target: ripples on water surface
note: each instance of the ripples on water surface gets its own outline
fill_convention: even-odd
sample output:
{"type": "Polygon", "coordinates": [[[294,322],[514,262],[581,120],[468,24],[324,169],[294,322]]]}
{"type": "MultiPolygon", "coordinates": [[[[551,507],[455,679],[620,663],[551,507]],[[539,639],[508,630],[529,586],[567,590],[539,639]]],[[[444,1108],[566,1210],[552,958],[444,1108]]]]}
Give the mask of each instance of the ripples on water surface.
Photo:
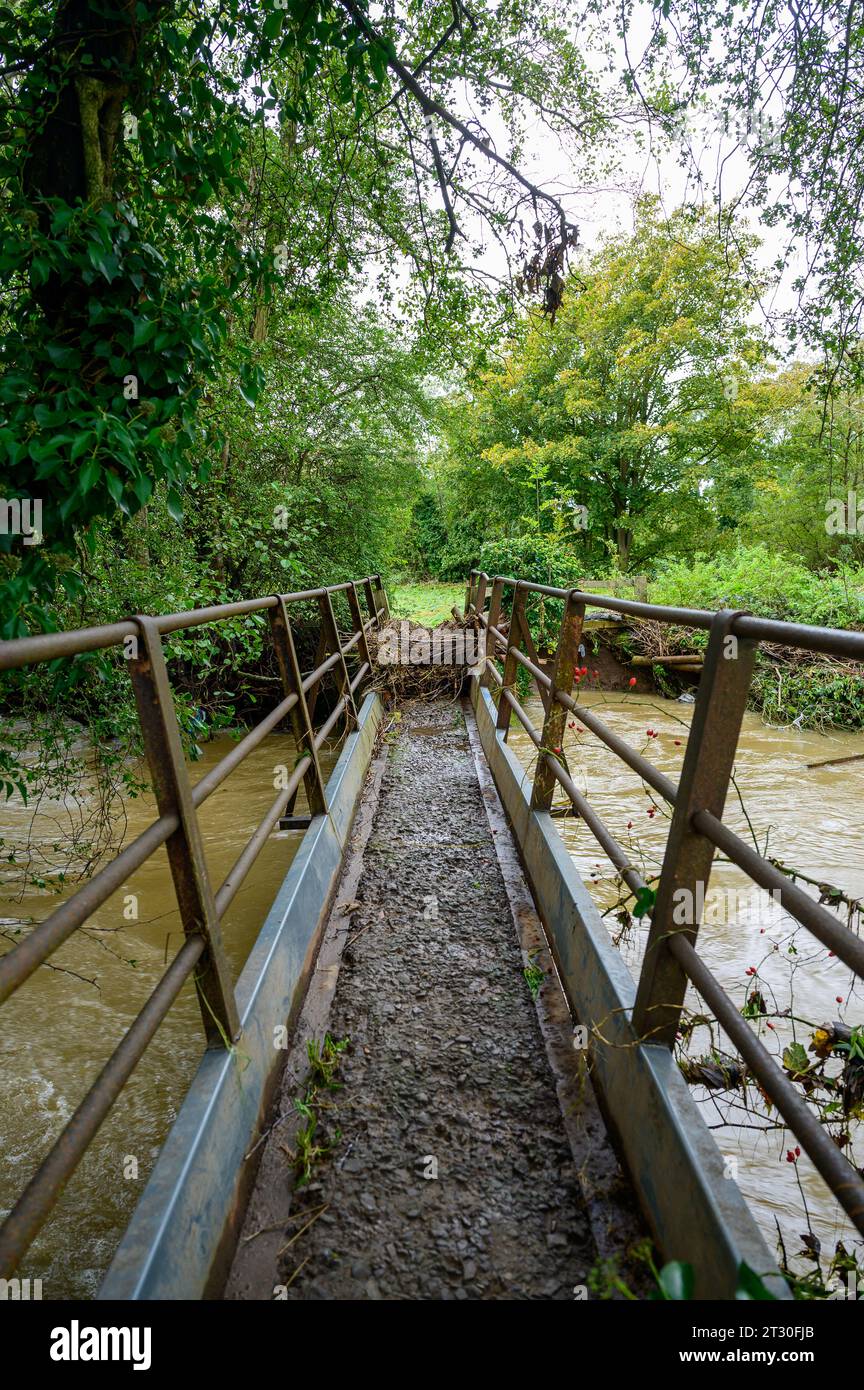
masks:
{"type": "MultiPolygon", "coordinates": [[[[836,884],[853,897],[864,897],[864,761],[808,771],[807,763],[864,753],[864,734],[803,732],[767,727],[756,714],[747,713],[738,750],[735,777],[761,850],[768,834],[768,852],[812,877],[836,884]]],[[[790,1004],[790,965],[796,966],[792,994],[795,1015],[816,1024],[839,1018],[853,1025],[863,1021],[861,984],[854,988],[852,974],[801,927],[795,938],[797,956],[787,951],[795,923],[758,892],[735,866],[718,863],[713,872],[699,944],[700,954],[740,1008],[752,986],[745,969],[757,966],[769,1007],[773,988],[779,1010],[790,1004]]],[[[766,1134],[722,1124],[723,1104],[702,1089],[693,1091],[723,1153],[736,1156],[739,1182],[773,1250],[776,1246],[775,1216],[780,1222],[790,1257],[800,1251],[800,1235],[807,1230],[795,1168],[785,1160],[789,1135],[778,1130],[766,1134]]],[[[661,864],[669,822],[664,815],[647,816],[651,802],[638,777],[593,735],[567,730],[565,749],[575,781],[638,867],[655,873],[661,864]]],[[[582,699],[661,770],[677,781],[694,706],[652,697],[587,695],[582,699]],[[647,739],[647,729],[657,730],[660,737],[647,739]]],[[[602,912],[618,899],[610,865],[585,824],[569,816],[555,822],[602,912]]],[[[830,1254],[841,1236],[848,1248],[859,1239],[806,1156],[797,1165],[816,1233],[830,1254]]],[[[533,774],[534,747],[514,717],[507,739],[533,774]]],[[[647,929],[640,928],[620,945],[633,973],[638,974],[647,929]]],[[[750,843],[750,832],[733,788],[723,819],[750,843]]],[[[761,1036],[770,1050],[793,1040],[791,1026],[783,1022],[761,1036]]],[[[688,1049],[692,1056],[709,1051],[708,1031],[699,1029],[688,1049]]],[[[542,727],[543,711],[539,701],[528,701],[525,708],[537,727],[542,727]]],[[[764,1124],[762,1114],[737,1112],[742,1125],[764,1124]]],[[[799,1023],[795,1035],[807,1048],[812,1030],[799,1023]]],[[[690,989],[686,1003],[696,1012],[704,1011],[698,996],[690,989]]],[[[721,1033],[718,1042],[729,1054],[734,1050],[721,1033]]],[[[613,933],[619,926],[611,914],[605,919],[613,933]]],[[[864,1148],[859,1139],[855,1157],[860,1166],[864,1148]]]]}
{"type": "MultiPolygon", "coordinates": [[[[0,1207],[5,1215],[145,1001],[183,940],[164,848],[156,853],[88,922],[89,936],[79,931],[50,960],[61,970],[42,968],[4,1005],[0,1044],[3,1081],[0,1116],[4,1161],[0,1175],[0,1207]],[[138,896],[138,922],[123,920],[125,894],[138,896]]],[[[93,1297],[202,1054],[203,1030],[192,984],[186,984],[19,1270],[22,1277],[43,1278],[43,1298],[93,1297]],[[124,1178],[130,1156],[138,1159],[138,1180],[124,1178]]],[[[213,885],[219,886],[274,798],[273,766],[293,766],[296,752],[291,738],[272,735],[242,763],[198,811],[213,885]]],[[[276,833],[270,838],[222,921],[223,938],[235,981],[300,842],[298,832],[276,833]]],[[[57,905],[59,898],[31,890],[22,901],[0,900],[0,918],[43,920],[57,905]]],[[[127,802],[129,841],[157,817],[150,796],[127,802]]],[[[224,735],[207,744],[191,773],[194,782],[234,747],[224,735]]],[[[24,838],[31,819],[23,807],[8,806],[4,821],[6,841],[24,838]]],[[[336,759],[328,753],[323,760],[325,776],[336,759]]],[[[306,808],[301,787],[297,811],[306,808]]]]}
{"type": "MultiPolygon", "coordinates": [[[[51,960],[74,973],[42,969],[4,1006],[0,1116],[5,1161],[0,1176],[0,1207],[8,1208],[146,999],[181,939],[164,849],[123,887],[139,898],[139,922],[123,922],[123,894],[116,894],[91,920],[92,936],[78,932],[51,960]],[[96,979],[98,989],[75,976],[96,979]]],[[[191,985],[176,1002],[25,1262],[21,1275],[43,1279],[44,1298],[91,1297],[96,1290],[202,1053],[202,1028],[191,985]],[[138,1181],[122,1176],[128,1155],[138,1159],[138,1181]]],[[[864,752],[864,735],[803,733],[769,727],[747,714],[735,773],[760,845],[768,832],[770,851],[814,877],[835,882],[855,897],[864,894],[864,762],[808,771],[806,763],[864,752]]],[[[738,1179],[773,1249],[777,1216],[792,1255],[806,1229],[795,1171],[785,1160],[786,1135],[724,1126],[721,1103],[698,1089],[695,1094],[723,1152],[737,1157],[738,1179]]],[[[729,919],[702,926],[699,950],[740,1007],[749,991],[746,967],[755,965],[782,1009],[789,1001],[789,924],[762,899],[742,902],[729,919]],[[775,939],[782,949],[768,960],[775,939]]],[[[636,863],[651,871],[660,866],[668,823],[662,816],[647,817],[650,802],[637,777],[588,732],[576,740],[568,730],[566,747],[575,779],[636,863]]],[[[212,881],[218,886],[273,799],[273,765],[294,763],[293,744],[276,736],[255,751],[200,810],[212,881]]],[[[693,707],[655,698],[588,696],[614,729],[642,748],[648,726],[660,731],[647,753],[660,769],[677,779],[693,707]]],[[[236,978],[300,840],[299,833],[274,834],[228,911],[222,932],[236,978]]],[[[861,1022],[860,993],[850,996],[850,973],[801,931],[794,987],[795,1013],[816,1023],[840,1016],[852,1023],[861,1022]]],[[[584,824],[570,817],[556,822],[602,911],[618,898],[608,867],[584,824]]],[[[797,1165],[817,1234],[830,1252],[841,1235],[850,1246],[855,1236],[806,1157],[797,1165]]],[[[22,901],[0,901],[0,917],[44,919],[58,900],[33,891],[22,901]]],[[[147,798],[128,803],[130,839],[155,817],[154,804],[147,798]]],[[[748,879],[730,865],[718,865],[712,878],[714,888],[747,891],[748,879]]],[[[201,776],[233,746],[227,736],[209,743],[192,776],[201,776]]],[[[632,970],[638,971],[645,938],[641,928],[620,946],[632,970]]],[[[509,742],[527,765],[535,750],[514,720],[509,742]]],[[[10,806],[5,835],[24,837],[30,815],[10,806]]],[[[746,822],[733,793],[725,820],[746,837],[746,822]]],[[[707,1033],[695,1033],[691,1053],[708,1051],[707,1033]]],[[[534,722],[543,724],[540,702],[527,702],[534,722]]],[[[809,1029],[798,1027],[800,1041],[809,1044],[809,1029]]],[[[745,1122],[762,1123],[752,1111],[745,1122]]]]}

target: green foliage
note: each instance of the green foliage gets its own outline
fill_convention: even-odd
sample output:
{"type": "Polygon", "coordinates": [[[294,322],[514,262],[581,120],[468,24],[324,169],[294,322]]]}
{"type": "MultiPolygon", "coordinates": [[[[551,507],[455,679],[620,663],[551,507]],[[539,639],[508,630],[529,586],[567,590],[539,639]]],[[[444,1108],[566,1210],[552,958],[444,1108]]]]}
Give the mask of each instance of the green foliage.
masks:
{"type": "Polygon", "coordinates": [[[456,581],[466,578],[471,569],[479,567],[481,550],[489,531],[488,521],[479,511],[469,511],[462,514],[456,514],[449,521],[446,540],[441,552],[438,574],[441,579],[456,581]]]}
{"type": "MultiPolygon", "coordinates": [[[[860,373],[860,353],[856,345],[862,328],[861,252],[864,241],[864,164],[855,156],[864,138],[864,121],[859,86],[864,38],[859,14],[838,3],[806,6],[732,4],[727,0],[653,0],[653,23],[629,35],[639,76],[628,62],[623,82],[629,98],[649,109],[658,128],[664,125],[673,141],[686,177],[703,178],[701,141],[681,140],[683,118],[721,113],[727,139],[720,155],[711,155],[722,170],[730,159],[746,158],[746,175],[732,197],[772,230],[780,264],[786,263],[796,294],[783,316],[791,343],[804,342],[839,365],[850,351],[860,373]]],[[[615,9],[614,14],[629,30],[632,12],[615,9]]]]}
{"type": "MultiPolygon", "coordinates": [[[[703,556],[667,564],[651,585],[651,601],[676,606],[716,609],[723,606],[748,609],[761,616],[811,625],[864,629],[864,571],[847,569],[815,573],[802,563],[763,545],[743,547],[714,558],[703,556]]],[[[864,728],[864,685],[858,668],[828,663],[803,653],[780,668],[765,654],[760,654],[751,689],[751,702],[769,722],[810,727],[864,728]]],[[[704,641],[697,633],[695,643],[704,641]]]]}
{"type": "Polygon", "coordinates": [[[412,571],[419,577],[426,578],[440,574],[442,565],[442,558],[447,541],[447,532],[439,499],[433,492],[422,492],[412,506],[410,539],[412,571]]]}
{"type": "MultiPolygon", "coordinates": [[[[141,512],[160,491],[174,526],[200,501],[228,442],[233,452],[243,410],[250,446],[276,417],[291,425],[286,375],[295,328],[311,343],[323,313],[337,303],[347,327],[374,316],[360,302],[414,320],[416,369],[479,350],[478,324],[508,314],[505,295],[490,294],[451,250],[460,206],[476,207],[465,160],[442,209],[437,167],[454,164],[466,140],[496,187],[483,186],[488,218],[498,223],[498,195],[549,205],[549,195],[524,183],[501,152],[493,165],[485,139],[447,110],[449,98],[469,87],[482,108],[496,102],[516,152],[524,113],[582,110],[603,121],[586,64],[563,26],[536,0],[512,10],[480,0],[457,26],[450,5],[412,0],[372,21],[363,3],[227,0],[218,6],[97,0],[16,1],[0,8],[0,177],[3,235],[0,263],[0,495],[42,502],[42,545],[0,534],[0,630],[6,637],[55,623],[54,599],[82,591],[81,552],[97,543],[101,523],[141,512]],[[404,97],[405,77],[422,67],[424,89],[404,97]],[[270,421],[251,413],[267,388],[270,421]],[[430,121],[427,92],[438,103],[430,121]]],[[[305,473],[316,475],[310,490],[287,499],[292,525],[304,508],[329,508],[322,561],[347,548],[326,533],[347,530],[341,460],[328,459],[324,410],[305,473]],[[315,500],[323,473],[331,496],[315,500]]],[[[322,368],[323,351],[309,354],[320,396],[358,389],[340,375],[347,349],[322,368]]],[[[353,553],[375,554],[377,569],[387,564],[386,527],[375,526],[353,553]]],[[[353,437],[353,473],[375,428],[371,407],[353,437]]],[[[391,435],[399,430],[384,386],[374,408],[391,435]]],[[[322,536],[302,541],[286,572],[299,573],[322,536]]],[[[405,529],[401,496],[395,505],[395,548],[405,529]]],[[[404,465],[404,434],[394,464],[404,465]]]]}
{"type": "MultiPolygon", "coordinates": [[[[689,1263],[678,1261],[666,1263],[656,1275],[657,1287],[651,1298],[657,1301],[692,1301],[695,1287],[694,1269],[689,1263]]],[[[738,1301],[776,1301],[776,1296],[769,1290],[760,1276],[742,1261],[738,1267],[734,1299],[738,1301]]]]}
{"type": "MultiPolygon", "coordinates": [[[[488,542],[481,547],[478,566],[491,576],[502,575],[557,587],[572,587],[579,577],[576,560],[569,546],[554,537],[531,534],[494,542],[488,542]]],[[[527,596],[525,606],[532,633],[540,646],[557,641],[564,606],[560,601],[532,593],[527,596]]]]}
{"type": "Polygon", "coordinates": [[[828,626],[857,627],[864,625],[864,570],[815,573],[800,562],[770,549],[765,545],[743,546],[715,558],[701,555],[665,564],[651,584],[651,600],[664,604],[714,609],[722,606],[751,609],[760,615],[788,621],[828,626]]]}
{"type": "Polygon", "coordinates": [[[741,390],[767,356],[765,344],[749,323],[756,288],[747,259],[752,242],[740,229],[735,256],[724,245],[714,218],[686,207],[664,219],[651,199],[638,205],[635,234],[610,241],[586,261],[554,321],[525,316],[502,362],[480,375],[469,398],[457,397],[443,417],[451,457],[441,470],[451,516],[482,510],[500,532],[551,536],[568,545],[583,575],[616,564],[620,571],[642,570],[649,559],[683,550],[722,523],[729,509],[725,499],[746,471],[759,404],[741,390]]]}
{"type": "Polygon", "coordinates": [[[450,585],[434,583],[411,583],[397,582],[390,592],[390,613],[396,618],[407,618],[428,627],[434,627],[452,619],[452,607],[463,608],[465,595],[465,585],[450,585]]]}

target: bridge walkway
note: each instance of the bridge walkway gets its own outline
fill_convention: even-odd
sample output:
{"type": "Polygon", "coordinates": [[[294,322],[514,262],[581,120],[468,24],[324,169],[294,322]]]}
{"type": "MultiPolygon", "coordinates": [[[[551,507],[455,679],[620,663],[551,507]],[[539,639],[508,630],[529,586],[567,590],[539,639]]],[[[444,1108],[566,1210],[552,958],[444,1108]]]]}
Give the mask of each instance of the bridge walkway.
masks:
{"type": "Polygon", "coordinates": [[[617,1256],[623,1272],[628,1250],[642,1235],[630,1186],[621,1174],[573,1042],[571,1022],[476,734],[470,705],[440,701],[408,705],[393,722],[367,780],[351,847],[320,951],[224,1297],[310,1299],[571,1299],[601,1260],[617,1256]],[[309,1101],[316,1123],[313,1142],[324,1149],[305,1184],[297,1181],[309,1119],[294,1103],[309,1092],[308,1038],[323,1042],[326,1033],[348,1045],[337,1066],[338,1089],[321,1088],[309,1101]]]}

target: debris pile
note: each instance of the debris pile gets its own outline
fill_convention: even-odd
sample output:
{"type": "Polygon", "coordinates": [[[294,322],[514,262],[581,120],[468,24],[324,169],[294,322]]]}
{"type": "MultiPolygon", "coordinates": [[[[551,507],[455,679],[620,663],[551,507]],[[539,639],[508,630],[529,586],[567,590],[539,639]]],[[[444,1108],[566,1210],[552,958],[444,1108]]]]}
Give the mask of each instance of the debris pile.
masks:
{"type": "Polygon", "coordinates": [[[433,628],[405,619],[390,619],[380,630],[369,632],[369,648],[373,663],[371,686],[385,698],[398,702],[417,698],[432,699],[444,696],[458,698],[470,669],[483,663],[485,656],[485,632],[475,617],[464,621],[449,620],[433,628]]]}

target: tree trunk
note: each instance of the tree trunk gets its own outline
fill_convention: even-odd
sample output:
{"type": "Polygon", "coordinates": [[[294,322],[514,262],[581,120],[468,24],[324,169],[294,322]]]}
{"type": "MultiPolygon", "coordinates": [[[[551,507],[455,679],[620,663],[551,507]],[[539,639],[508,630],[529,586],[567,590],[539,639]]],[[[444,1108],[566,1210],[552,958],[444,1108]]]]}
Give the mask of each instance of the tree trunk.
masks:
{"type": "MultiPolygon", "coordinates": [[[[50,230],[50,199],[73,205],[79,200],[86,205],[98,204],[112,195],[114,153],[120,132],[124,101],[132,95],[132,72],[138,53],[142,23],[136,18],[140,0],[59,0],[50,49],[35,64],[22,92],[24,102],[47,107],[43,124],[33,137],[23,161],[22,182],[25,199],[35,209],[43,233],[50,230]],[[50,105],[43,95],[54,84],[60,88],[50,105]]],[[[92,287],[51,276],[33,292],[50,323],[72,323],[92,296],[92,287]]],[[[163,0],[148,5],[154,19],[165,6],[163,0]]]]}

